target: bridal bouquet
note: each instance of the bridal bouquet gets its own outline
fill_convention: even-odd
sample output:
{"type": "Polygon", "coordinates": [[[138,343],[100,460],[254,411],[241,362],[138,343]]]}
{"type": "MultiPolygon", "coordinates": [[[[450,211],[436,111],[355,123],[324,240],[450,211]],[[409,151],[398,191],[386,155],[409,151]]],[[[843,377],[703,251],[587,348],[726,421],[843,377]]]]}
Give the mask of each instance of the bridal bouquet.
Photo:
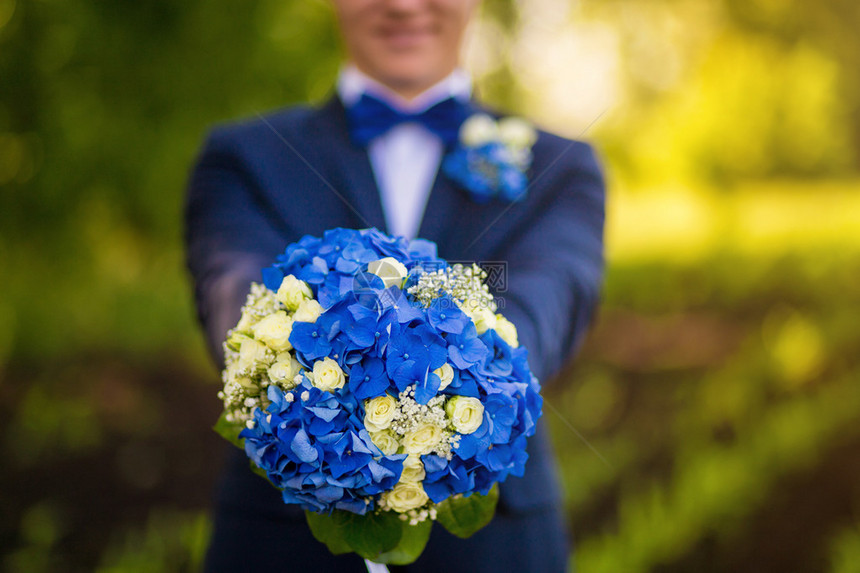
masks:
{"type": "Polygon", "coordinates": [[[320,238],[308,236],[289,246],[273,266],[263,270],[263,284],[253,284],[239,323],[227,334],[223,391],[224,412],[215,430],[244,449],[254,468],[280,490],[284,502],[304,507],[312,533],[334,553],[354,552],[377,563],[405,564],[416,560],[426,544],[433,520],[460,537],[467,537],[491,521],[498,495],[495,485],[511,475],[522,476],[527,458],[526,438],[533,434],[542,403],[539,384],[528,368],[526,350],[518,344],[515,326],[498,313],[479,266],[450,265],[437,257],[435,243],[390,237],[376,230],[333,229],[320,238]]]}

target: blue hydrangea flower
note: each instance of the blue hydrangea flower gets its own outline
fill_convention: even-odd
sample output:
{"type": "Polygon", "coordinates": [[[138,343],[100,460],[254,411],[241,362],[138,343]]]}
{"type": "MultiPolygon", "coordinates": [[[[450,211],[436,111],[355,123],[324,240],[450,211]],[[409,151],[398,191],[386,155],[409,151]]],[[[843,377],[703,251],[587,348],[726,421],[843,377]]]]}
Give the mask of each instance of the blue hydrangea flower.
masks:
{"type": "Polygon", "coordinates": [[[461,334],[471,319],[459,308],[450,296],[444,296],[434,300],[427,311],[427,318],[432,327],[439,331],[454,334],[461,334]]]}
{"type": "Polygon", "coordinates": [[[408,269],[421,264],[445,265],[445,261],[437,257],[435,243],[419,240],[408,241],[401,237],[391,237],[374,228],[361,230],[337,228],[325,232],[322,238],[307,236],[288,246],[284,253],[278,256],[275,265],[263,270],[264,285],[271,290],[277,291],[284,276],[293,275],[309,283],[316,298],[325,309],[337,302],[344,293],[345,286],[352,284],[357,269],[374,260],[390,256],[404,264],[408,269]]]}
{"type": "Polygon", "coordinates": [[[450,360],[453,365],[460,369],[467,369],[483,360],[488,356],[489,352],[486,346],[477,335],[477,331],[474,323],[470,321],[460,334],[449,334],[446,338],[448,345],[448,355],[450,360]]]}
{"type": "Polygon", "coordinates": [[[446,156],[442,164],[443,172],[469,192],[474,201],[484,204],[494,198],[510,202],[520,201],[525,197],[528,183],[525,171],[522,167],[513,161],[504,145],[498,142],[492,142],[476,147],[460,146],[446,156]]]}
{"type": "Polygon", "coordinates": [[[347,393],[333,394],[316,389],[306,379],[294,392],[286,393],[274,386],[270,386],[267,394],[271,403],[265,411],[255,410],[253,428],[243,430],[239,437],[245,438],[245,450],[250,459],[265,471],[270,481],[281,490],[285,502],[298,504],[305,509],[321,512],[344,509],[362,514],[374,507],[364,500],[393,487],[399,478],[405,455],[386,456],[374,445],[357,414],[359,407],[355,397],[347,393]]]}
{"type": "Polygon", "coordinates": [[[382,396],[392,383],[388,376],[385,369],[385,364],[379,357],[370,355],[366,357],[352,367],[349,374],[349,390],[354,394],[357,399],[362,400],[370,399],[378,396],[382,396]]]}
{"type": "Polygon", "coordinates": [[[411,385],[416,384],[416,400],[423,405],[438,392],[440,380],[436,376],[428,377],[429,372],[445,364],[447,353],[445,340],[426,322],[416,321],[407,327],[395,325],[396,331],[388,345],[386,355],[386,369],[399,392],[411,385]]]}
{"type": "Polygon", "coordinates": [[[481,365],[481,372],[488,376],[500,378],[511,375],[513,370],[512,357],[513,348],[493,329],[488,329],[480,338],[489,352],[481,365]]]}
{"type": "Polygon", "coordinates": [[[433,502],[438,503],[453,495],[469,493],[475,489],[474,471],[469,471],[464,461],[456,456],[450,461],[436,455],[426,455],[422,457],[426,474],[423,484],[425,491],[433,502]]]}

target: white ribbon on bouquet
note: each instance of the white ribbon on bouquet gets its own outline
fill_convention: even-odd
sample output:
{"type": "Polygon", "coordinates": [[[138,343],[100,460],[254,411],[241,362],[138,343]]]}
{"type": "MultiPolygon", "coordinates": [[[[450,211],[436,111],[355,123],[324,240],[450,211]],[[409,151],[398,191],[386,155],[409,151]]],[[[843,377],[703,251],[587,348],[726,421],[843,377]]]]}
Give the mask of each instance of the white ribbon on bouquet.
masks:
{"type": "Polygon", "coordinates": [[[389,573],[388,567],[384,564],[376,563],[365,559],[364,561],[369,573],[389,573]]]}

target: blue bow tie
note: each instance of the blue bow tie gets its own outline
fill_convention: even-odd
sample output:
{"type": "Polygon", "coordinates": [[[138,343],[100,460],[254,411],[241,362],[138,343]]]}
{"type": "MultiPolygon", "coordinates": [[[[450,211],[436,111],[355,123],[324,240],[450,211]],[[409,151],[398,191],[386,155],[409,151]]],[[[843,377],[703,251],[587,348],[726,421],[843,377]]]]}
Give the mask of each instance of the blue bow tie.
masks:
{"type": "Polygon", "coordinates": [[[390,107],[387,103],[367,94],[363,94],[359,100],[347,109],[350,133],[354,141],[364,146],[373,138],[386,132],[393,127],[405,122],[417,122],[439,136],[446,145],[457,142],[460,127],[469,114],[468,105],[453,98],[447,98],[422,112],[413,114],[401,112],[390,107]]]}

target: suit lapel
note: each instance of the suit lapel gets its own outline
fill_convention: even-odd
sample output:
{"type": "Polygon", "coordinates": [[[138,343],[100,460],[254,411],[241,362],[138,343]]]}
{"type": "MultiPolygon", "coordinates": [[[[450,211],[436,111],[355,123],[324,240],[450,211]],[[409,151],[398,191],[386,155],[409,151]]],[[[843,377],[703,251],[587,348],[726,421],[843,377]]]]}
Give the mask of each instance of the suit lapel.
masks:
{"type": "MultiPolygon", "coordinates": [[[[474,202],[468,192],[445,175],[440,165],[435,177],[417,236],[437,243],[440,256],[454,260],[486,260],[499,254],[498,250],[505,238],[525,215],[529,201],[512,205],[497,200],[482,205],[474,202]]],[[[325,105],[314,112],[312,136],[324,138],[326,143],[317,146],[319,157],[319,172],[325,175],[348,213],[348,222],[343,225],[357,228],[374,227],[387,232],[380,194],[366,148],[353,143],[348,133],[345,110],[339,98],[335,95],[325,105]]],[[[488,112],[473,103],[471,112],[488,112]]]]}
{"type": "MultiPolygon", "coordinates": [[[[447,155],[454,150],[455,145],[448,145],[444,151],[429,195],[420,226],[418,236],[436,242],[440,253],[457,252],[461,246],[453,235],[457,235],[457,228],[467,224],[462,217],[463,209],[469,207],[468,203],[469,199],[467,191],[449,178],[444,172],[442,166],[447,155]]],[[[481,110],[471,101],[468,116],[481,110]]]]}
{"type": "Polygon", "coordinates": [[[527,202],[511,204],[497,200],[481,204],[474,202],[467,191],[454,182],[440,170],[433,185],[418,236],[436,242],[441,257],[456,261],[486,261],[491,258],[500,256],[499,248],[519,222],[523,221],[527,214],[527,202]]]}
{"type": "MultiPolygon", "coordinates": [[[[452,180],[444,173],[441,166],[437,173],[420,228],[419,236],[437,242],[440,256],[451,260],[483,262],[491,258],[501,256],[499,249],[509,234],[526,215],[528,201],[512,204],[498,200],[477,204],[468,191],[452,180]]],[[[473,100],[470,104],[470,114],[484,113],[498,117],[496,113],[477,104],[473,100]]],[[[453,149],[445,149],[446,155],[453,149]]]]}
{"type": "Polygon", "coordinates": [[[386,226],[380,196],[366,148],[357,145],[349,138],[344,107],[337,96],[333,96],[324,106],[315,112],[316,133],[327,140],[319,148],[321,168],[320,172],[330,177],[331,192],[335,192],[348,211],[353,227],[358,228],[375,227],[385,232],[386,226]]]}
{"type": "Polygon", "coordinates": [[[440,250],[448,237],[451,226],[456,222],[454,216],[457,212],[463,196],[463,191],[455,186],[453,182],[443,173],[440,165],[435,177],[427,202],[419,229],[418,237],[433,241],[440,245],[440,250]]]}

